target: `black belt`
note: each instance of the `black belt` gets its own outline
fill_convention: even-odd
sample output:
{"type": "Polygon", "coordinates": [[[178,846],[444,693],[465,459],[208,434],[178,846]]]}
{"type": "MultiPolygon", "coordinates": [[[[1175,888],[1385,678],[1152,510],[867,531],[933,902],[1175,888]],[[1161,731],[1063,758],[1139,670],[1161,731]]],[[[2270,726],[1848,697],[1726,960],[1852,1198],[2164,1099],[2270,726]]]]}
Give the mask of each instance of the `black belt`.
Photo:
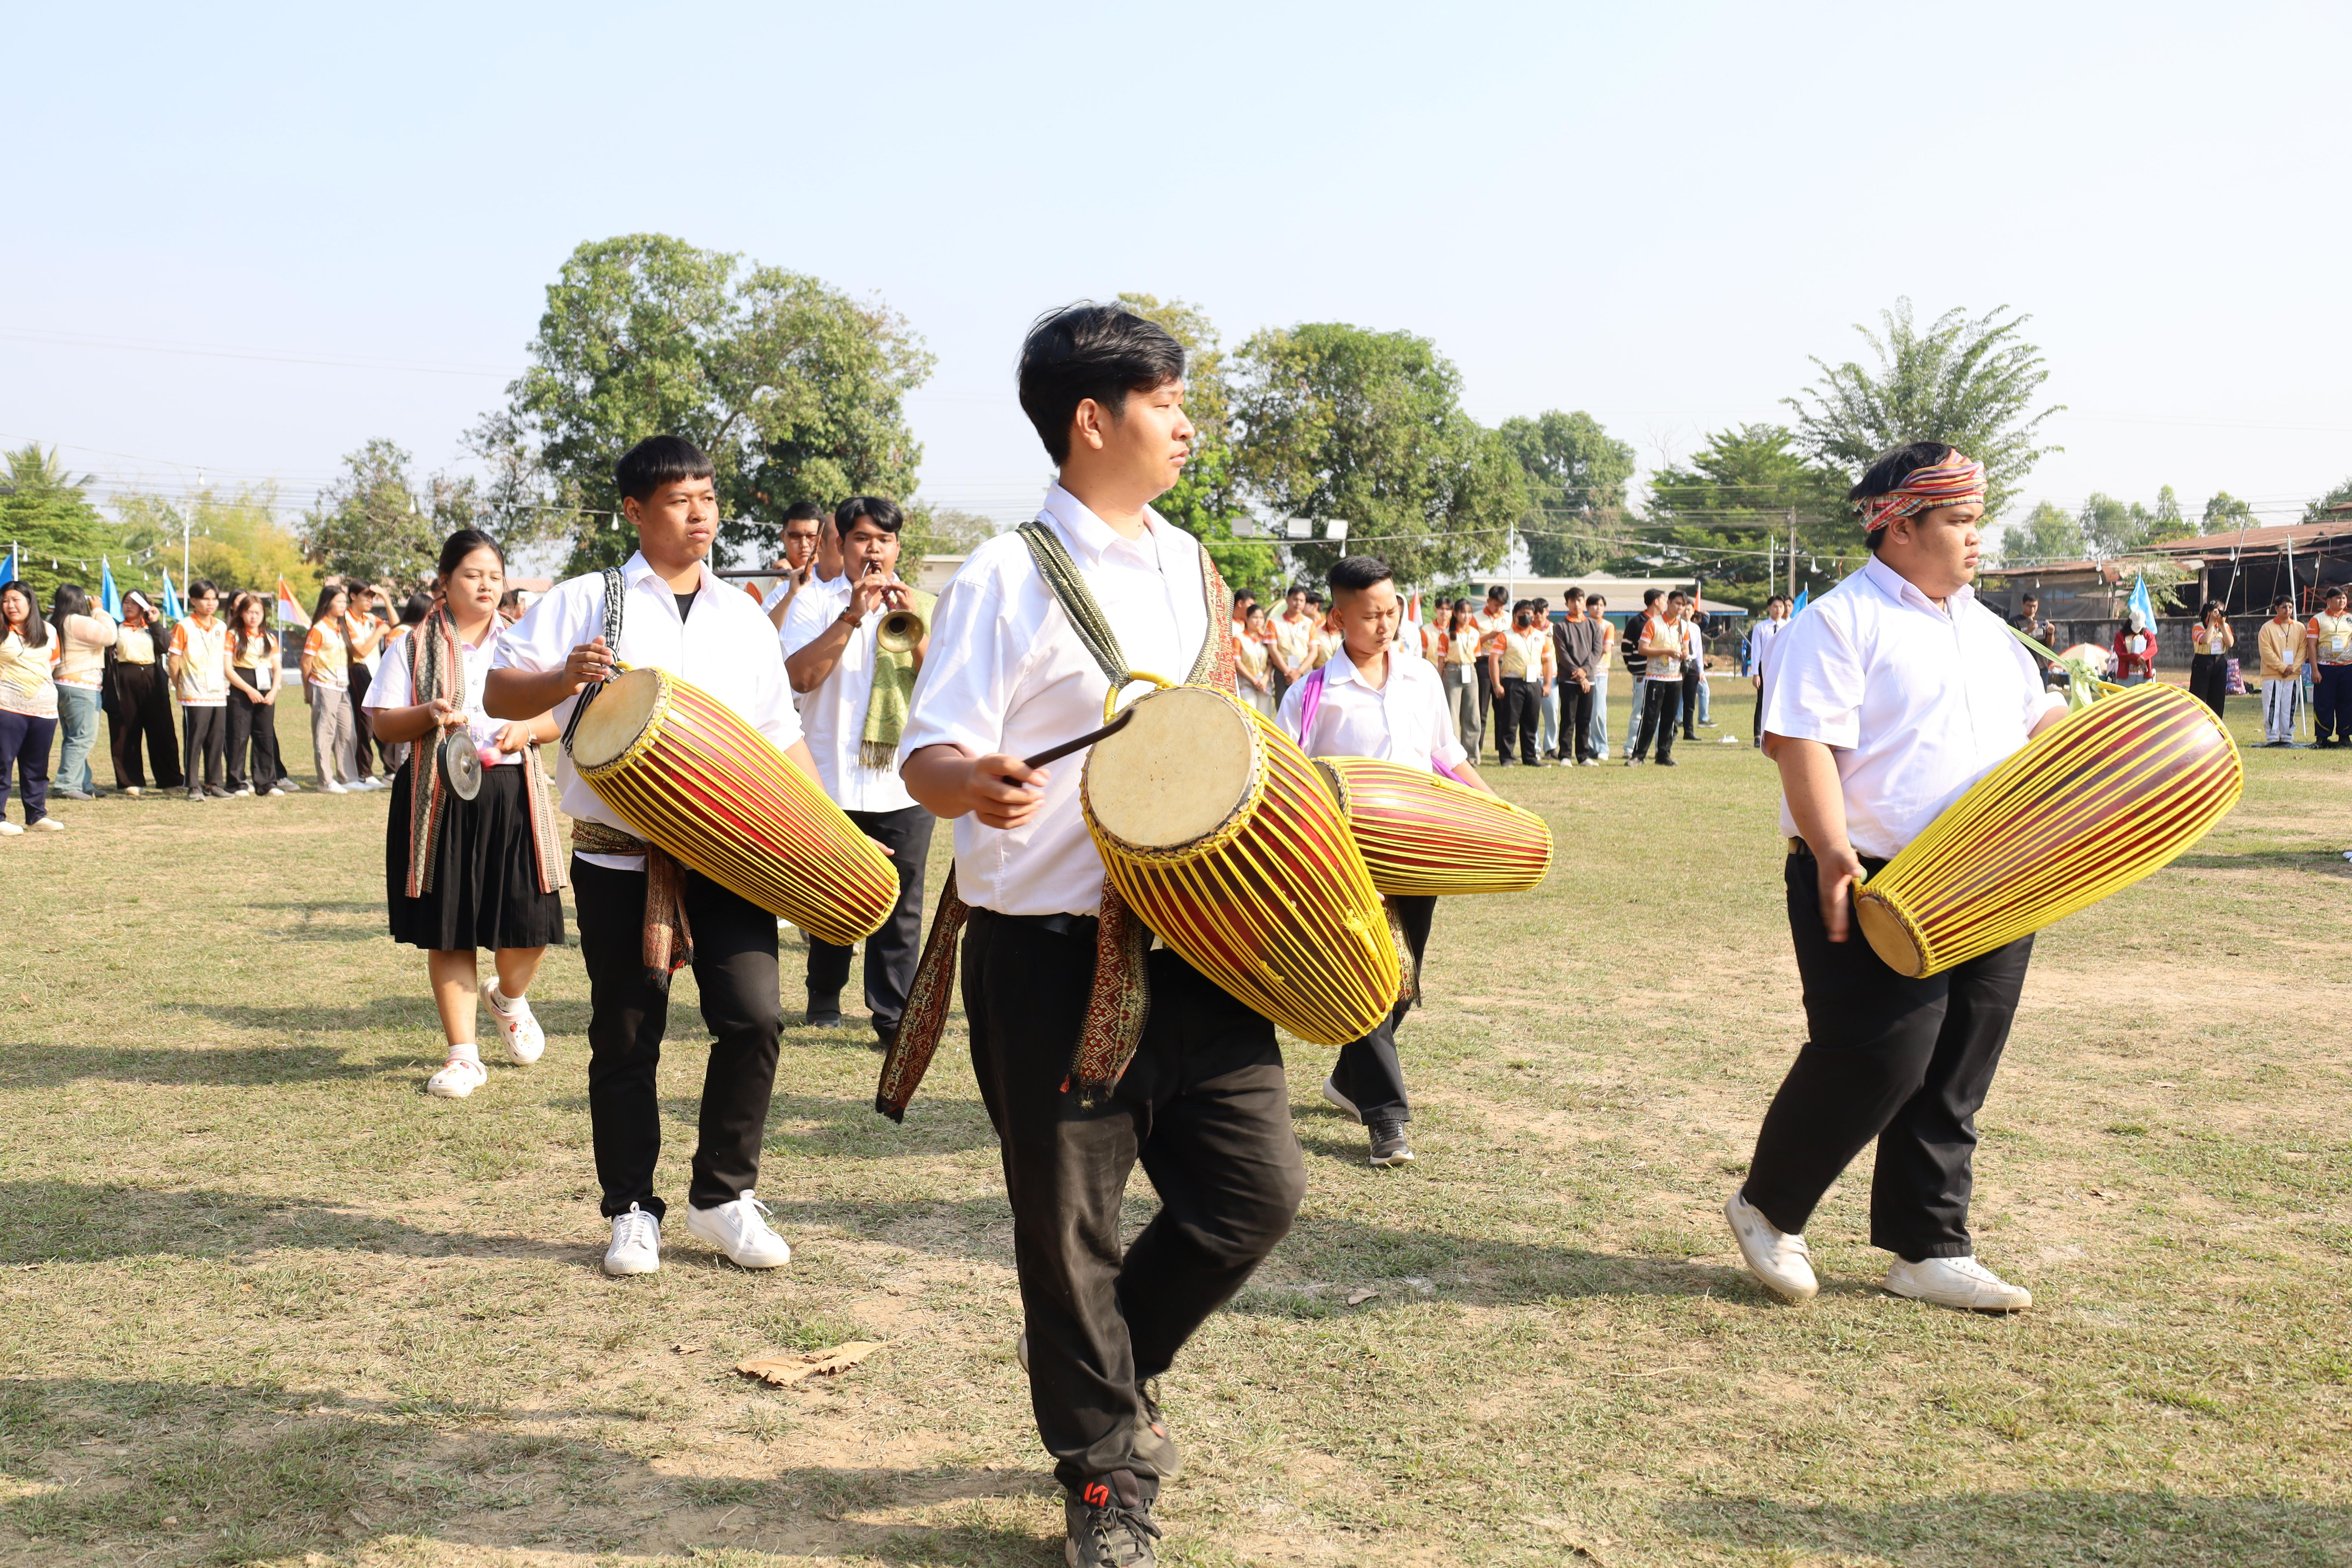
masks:
{"type": "Polygon", "coordinates": [[[968,918],[976,921],[984,917],[991,921],[1001,921],[1037,928],[1056,935],[1078,938],[1091,943],[1097,941],[1099,924],[1098,916],[1067,913],[1057,913],[1043,915],[1012,915],[978,906],[971,907],[968,918]]]}

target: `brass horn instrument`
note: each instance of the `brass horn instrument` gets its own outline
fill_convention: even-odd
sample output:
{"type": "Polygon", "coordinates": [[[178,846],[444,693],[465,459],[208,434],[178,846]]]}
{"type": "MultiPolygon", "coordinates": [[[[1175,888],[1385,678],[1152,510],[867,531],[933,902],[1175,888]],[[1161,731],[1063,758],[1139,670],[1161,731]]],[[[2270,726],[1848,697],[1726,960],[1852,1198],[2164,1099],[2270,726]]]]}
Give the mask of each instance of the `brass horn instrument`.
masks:
{"type": "Polygon", "coordinates": [[[889,612],[881,619],[877,629],[877,646],[882,650],[895,654],[912,651],[928,637],[929,626],[921,612],[910,604],[889,612]]]}

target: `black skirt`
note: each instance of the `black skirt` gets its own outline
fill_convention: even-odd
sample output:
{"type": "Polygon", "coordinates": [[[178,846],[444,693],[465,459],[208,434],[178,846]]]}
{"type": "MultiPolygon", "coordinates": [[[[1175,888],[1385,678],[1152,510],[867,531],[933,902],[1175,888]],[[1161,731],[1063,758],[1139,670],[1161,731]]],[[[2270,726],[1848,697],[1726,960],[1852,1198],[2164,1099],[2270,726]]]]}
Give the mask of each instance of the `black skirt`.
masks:
{"type": "Polygon", "coordinates": [[[416,758],[434,754],[430,747],[416,747],[394,779],[387,831],[386,873],[389,927],[394,941],[437,952],[563,945],[565,938],[560,893],[541,893],[526,793],[525,765],[485,767],[479,795],[468,802],[449,792],[431,888],[422,898],[406,897],[410,805],[416,758]]]}

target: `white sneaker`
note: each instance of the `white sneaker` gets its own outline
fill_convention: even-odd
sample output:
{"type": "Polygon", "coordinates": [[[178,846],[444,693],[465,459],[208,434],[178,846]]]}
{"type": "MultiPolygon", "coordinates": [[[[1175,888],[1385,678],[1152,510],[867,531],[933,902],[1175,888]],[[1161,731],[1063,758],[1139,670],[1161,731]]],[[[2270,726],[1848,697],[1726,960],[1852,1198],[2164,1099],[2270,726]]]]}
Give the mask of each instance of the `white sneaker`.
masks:
{"type": "Polygon", "coordinates": [[[142,786],[124,786],[122,792],[128,797],[136,798],[142,795],[142,786]]]}
{"type": "Polygon", "coordinates": [[[287,792],[281,787],[273,787],[266,793],[269,797],[283,797],[287,792]]]}
{"type": "Polygon", "coordinates": [[[647,1274],[659,1270],[660,1220],[633,1202],[628,1211],[612,1220],[612,1237],[601,1267],[607,1275],[620,1277],[647,1274]]]}
{"type": "Polygon", "coordinates": [[[248,784],[240,787],[231,793],[231,798],[252,797],[256,793],[252,786],[248,784]]]}
{"type": "Polygon", "coordinates": [[[527,1066],[539,1060],[545,1047],[544,1032],[536,1019],[526,998],[509,998],[499,992],[494,976],[481,986],[481,996],[502,1032],[511,1061],[527,1066]]]}
{"type": "Polygon", "coordinates": [[[1890,1266],[1884,1288],[1891,1294],[1960,1310],[1986,1312],[2011,1312],[2032,1307],[2032,1294],[2026,1289],[2008,1283],[1970,1256],[1909,1262],[1897,1258],[1890,1266]]]}
{"type": "Polygon", "coordinates": [[[1333,1079],[1328,1076],[1321,1087],[1321,1097],[1329,1104],[1360,1121],[1361,1115],[1356,1104],[1344,1096],[1337,1089],[1333,1079]]]}
{"type": "Polygon", "coordinates": [[[45,816],[42,819],[30,825],[30,830],[49,832],[61,831],[66,825],[54,816],[45,816]]]}
{"type": "Polygon", "coordinates": [[[487,1081],[487,1070],[477,1058],[452,1055],[443,1068],[427,1080],[425,1092],[436,1098],[465,1099],[487,1081]]]}
{"type": "Polygon", "coordinates": [[[1810,1251],[1801,1235],[1791,1235],[1780,1231],[1738,1191],[1724,1205],[1724,1212],[1748,1270],[1766,1288],[1790,1303],[1801,1303],[1815,1297],[1819,1283],[1810,1262],[1810,1251]]]}
{"type": "Polygon", "coordinates": [[[344,785],[331,780],[324,783],[320,786],[322,793],[331,794],[338,794],[350,793],[344,785]]]}
{"type": "Polygon", "coordinates": [[[25,832],[25,828],[14,822],[0,819],[0,836],[20,836],[25,832]]]}
{"type": "Polygon", "coordinates": [[[781,1268],[792,1256],[788,1245],[770,1229],[763,1217],[772,1212],[756,1199],[755,1194],[748,1190],[733,1202],[710,1207],[688,1207],[687,1226],[689,1234],[722,1250],[732,1261],[746,1268],[781,1268]]]}

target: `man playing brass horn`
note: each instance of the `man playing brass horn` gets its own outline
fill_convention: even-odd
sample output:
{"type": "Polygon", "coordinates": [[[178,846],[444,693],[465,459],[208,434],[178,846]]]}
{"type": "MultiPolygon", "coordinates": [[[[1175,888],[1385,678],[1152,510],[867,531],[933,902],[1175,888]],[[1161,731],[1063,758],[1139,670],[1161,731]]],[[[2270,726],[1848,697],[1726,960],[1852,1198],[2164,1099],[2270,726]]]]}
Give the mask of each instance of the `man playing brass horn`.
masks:
{"type": "MultiPolygon", "coordinates": [[[[896,575],[903,519],[899,507],[880,497],[856,497],[836,512],[845,584],[839,595],[807,592],[797,596],[780,636],[793,688],[803,696],[802,712],[807,741],[827,795],[866,834],[891,852],[899,879],[900,895],[890,919],[866,940],[863,990],[880,1048],[887,1048],[897,1031],[920,950],[924,876],[934,817],[908,793],[897,772],[896,754],[908,713],[908,698],[923,659],[931,595],[916,591],[896,575]]],[[[824,1028],[841,1026],[840,993],[847,978],[852,950],[824,942],[808,937],[806,1023],[824,1028]]]]}
{"type": "Polygon", "coordinates": [[[2065,714],[2063,699],[2045,691],[2034,659],[1973,594],[1985,498],[1985,468],[1940,442],[1917,442],[1881,455],[1849,495],[1862,514],[1873,559],[1777,634],[1764,700],[1763,747],[1782,775],[1787,904],[1810,1035],[1765,1116],[1747,1180],[1724,1208],[1751,1274],[1783,1300],[1801,1303],[1818,1291],[1802,1231],[1821,1198],[1865,1144],[1878,1141],[1871,1198],[1871,1244],[1896,1254],[1885,1282],[1889,1292],[1959,1309],[2018,1310],[2032,1297],[1977,1262],[1968,1226],[1976,1112],[1985,1099],[2011,1026],[2033,944],[2030,935],[1926,978],[1905,978],[1881,960],[1856,927],[1852,887],[1892,858],[1974,784],[2065,714]]]}

